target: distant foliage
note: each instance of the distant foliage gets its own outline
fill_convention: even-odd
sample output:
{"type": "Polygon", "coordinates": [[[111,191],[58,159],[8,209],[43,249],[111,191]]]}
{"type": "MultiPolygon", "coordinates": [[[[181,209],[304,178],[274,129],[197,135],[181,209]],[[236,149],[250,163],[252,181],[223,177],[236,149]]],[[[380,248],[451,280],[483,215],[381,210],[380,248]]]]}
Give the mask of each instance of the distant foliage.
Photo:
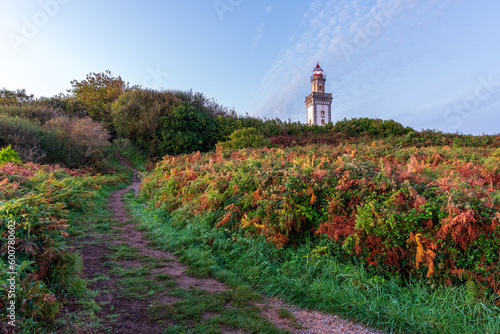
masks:
{"type": "Polygon", "coordinates": [[[270,141],[261,134],[254,128],[245,128],[236,130],[229,136],[229,140],[224,142],[220,143],[223,148],[228,149],[256,148],[266,146],[270,146],[270,141]]]}
{"type": "Polygon", "coordinates": [[[17,117],[37,122],[40,124],[43,124],[52,119],[62,115],[57,110],[47,105],[42,105],[27,104],[23,105],[0,106],[0,115],[5,115],[11,117],[17,117]]]}
{"type": "Polygon", "coordinates": [[[18,117],[11,117],[1,114],[0,115],[0,147],[11,145],[23,161],[42,162],[46,155],[46,151],[42,147],[42,143],[44,140],[44,133],[40,124],[36,121],[18,117]]]}
{"type": "Polygon", "coordinates": [[[85,167],[90,167],[101,162],[105,157],[106,148],[110,145],[109,140],[110,136],[106,129],[99,123],[94,121],[89,118],[79,118],[71,119],[66,116],[53,119],[45,124],[44,127],[48,134],[44,141],[44,146],[50,154],[49,156],[52,160],[59,161],[63,161],[65,166],[72,168],[85,167]]]}
{"type": "Polygon", "coordinates": [[[199,151],[204,152],[211,150],[215,147],[216,139],[215,131],[216,127],[213,118],[208,115],[203,111],[184,101],[182,104],[173,108],[171,116],[165,116],[161,118],[160,138],[160,152],[164,155],[175,155],[199,151]]]}
{"type": "Polygon", "coordinates": [[[0,90],[0,106],[10,106],[21,105],[29,102],[33,100],[34,98],[33,94],[29,95],[28,95],[24,89],[21,90],[11,91],[4,88],[0,90]]]}
{"type": "Polygon", "coordinates": [[[116,77],[108,70],[102,73],[89,73],[84,80],[79,81],[75,80],[71,81],[72,87],[71,92],[83,105],[85,109],[85,115],[90,117],[94,120],[102,122],[108,129],[113,130],[113,126],[111,116],[111,108],[113,104],[119,97],[122,93],[138,87],[130,87],[120,76],[116,77]]]}
{"type": "Polygon", "coordinates": [[[41,125],[39,121],[18,117],[11,117],[0,114],[0,147],[11,145],[21,160],[27,162],[60,164],[73,168],[102,166],[109,143],[109,135],[102,125],[88,118],[71,118],[64,116],[53,118],[41,125]]]}
{"type": "Polygon", "coordinates": [[[0,150],[0,165],[7,162],[18,163],[22,163],[17,154],[12,148],[10,144],[8,146],[0,150]]]}
{"type": "Polygon", "coordinates": [[[124,93],[113,105],[111,112],[113,123],[119,136],[131,140],[138,147],[151,156],[155,156],[160,155],[160,144],[159,131],[162,117],[172,115],[173,108],[179,105],[182,100],[170,92],[160,92],[152,90],[137,89],[124,93]]]}
{"type": "Polygon", "coordinates": [[[366,118],[353,118],[348,120],[344,118],[344,119],[334,124],[334,131],[343,132],[350,135],[358,135],[369,134],[373,136],[382,137],[395,136],[402,135],[412,130],[404,127],[401,124],[392,120],[386,120],[366,118]]]}
{"type": "Polygon", "coordinates": [[[32,101],[29,105],[39,107],[45,107],[51,109],[56,110],[59,115],[63,114],[74,117],[83,117],[87,116],[87,112],[83,103],[74,96],[70,95],[66,95],[62,93],[52,97],[42,97],[32,101]]]}

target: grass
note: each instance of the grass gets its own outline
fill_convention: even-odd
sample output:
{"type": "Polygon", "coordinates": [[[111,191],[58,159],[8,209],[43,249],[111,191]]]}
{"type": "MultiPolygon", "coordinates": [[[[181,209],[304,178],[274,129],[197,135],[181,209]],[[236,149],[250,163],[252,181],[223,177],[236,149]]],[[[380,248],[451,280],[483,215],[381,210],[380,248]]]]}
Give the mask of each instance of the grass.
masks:
{"type": "Polygon", "coordinates": [[[181,216],[170,217],[159,210],[145,210],[142,204],[128,194],[127,199],[134,216],[140,221],[140,226],[149,230],[148,235],[157,245],[176,254],[190,266],[190,271],[201,277],[212,276],[234,287],[249,284],[268,295],[275,295],[299,306],[337,314],[379,329],[395,333],[500,333],[500,309],[490,301],[476,299],[468,293],[466,287],[431,287],[422,279],[413,279],[406,282],[389,276],[383,278],[369,274],[360,263],[335,257],[335,245],[325,240],[318,243],[309,243],[296,247],[285,247],[279,250],[261,238],[245,238],[220,229],[212,229],[214,217],[208,214],[187,221],[181,216]],[[326,247],[323,256],[308,257],[317,247],[326,247]]]}
{"type": "MultiPolygon", "coordinates": [[[[240,328],[249,333],[270,333],[283,334],[288,332],[276,328],[266,319],[261,316],[258,309],[250,303],[260,299],[260,295],[246,287],[237,287],[231,290],[212,294],[195,288],[181,289],[168,274],[155,274],[154,269],[163,267],[173,260],[166,258],[155,258],[143,255],[135,248],[123,242],[108,246],[111,253],[105,256],[102,272],[89,279],[87,283],[101,281],[116,285],[112,288],[104,286],[100,291],[92,291],[85,288],[83,295],[74,303],[81,309],[76,312],[65,314],[57,319],[49,331],[53,329],[68,333],[76,331],[83,333],[104,330],[102,324],[117,321],[120,312],[107,302],[96,304],[96,298],[99,293],[114,293],[121,297],[152,301],[159,295],[169,295],[177,301],[171,304],[152,302],[149,308],[150,319],[164,324],[166,333],[220,333],[222,328],[240,328]],[[111,313],[104,319],[99,319],[99,313],[106,307],[111,313]],[[122,261],[133,261],[133,267],[127,267],[122,261]]],[[[111,213],[105,209],[95,211],[92,215],[81,216],[78,228],[74,228],[73,235],[84,240],[91,236],[91,243],[103,243],[118,232],[112,227],[124,225],[111,220],[111,213]]],[[[96,203],[96,208],[104,208],[109,190],[96,203]]],[[[207,264],[206,258],[199,258],[198,268],[203,270],[207,264]]],[[[208,275],[209,271],[205,272],[199,277],[208,275]]]]}
{"type": "MultiPolygon", "coordinates": [[[[73,292],[65,301],[65,303],[73,303],[79,310],[75,312],[60,313],[52,324],[43,324],[43,328],[37,326],[36,333],[51,333],[57,330],[63,333],[73,333],[76,331],[80,333],[94,332],[101,322],[98,316],[102,305],[98,305],[95,300],[99,292],[91,290],[88,287],[91,283],[100,280],[107,281],[111,278],[104,274],[99,274],[86,280],[81,277],[76,277],[74,281],[82,283],[78,291],[73,292]]],[[[115,234],[117,231],[111,228],[113,223],[111,220],[112,214],[107,208],[106,204],[111,192],[118,189],[124,188],[127,184],[123,183],[113,187],[102,187],[98,192],[98,196],[94,199],[90,210],[83,212],[70,212],[67,220],[71,222],[68,232],[71,239],[79,239],[84,240],[90,237],[94,239],[91,243],[99,242],[100,239],[109,238],[109,234],[115,234]]],[[[118,163],[114,157],[110,159],[111,164],[115,170],[115,174],[119,174],[121,179],[125,180],[130,178],[129,170],[118,163]]],[[[33,332],[33,328],[26,328],[27,333],[33,332]]],[[[84,241],[80,247],[84,247],[88,243],[84,241]]],[[[69,244],[73,243],[69,240],[69,244]]]]}
{"type": "Polygon", "coordinates": [[[297,329],[302,329],[304,328],[297,320],[290,310],[284,308],[280,308],[278,311],[278,315],[280,318],[284,318],[289,320],[292,326],[297,329]]]}
{"type": "Polygon", "coordinates": [[[140,172],[144,172],[146,170],[147,162],[147,158],[142,152],[132,145],[130,145],[120,151],[120,154],[127,158],[135,169],[136,169],[140,172]]]}
{"type": "Polygon", "coordinates": [[[152,318],[159,321],[164,320],[175,321],[177,324],[170,326],[166,333],[220,333],[221,326],[242,329],[249,333],[273,333],[280,334],[288,332],[276,328],[269,322],[261,317],[258,307],[253,306],[251,302],[260,299],[260,296],[255,294],[250,291],[239,289],[224,291],[216,293],[209,293],[203,290],[193,288],[189,289],[176,289],[172,291],[172,296],[180,297],[179,301],[169,304],[162,304],[158,303],[154,304],[150,307],[150,313],[152,318]]]}
{"type": "MultiPolygon", "coordinates": [[[[74,305],[79,308],[77,312],[62,313],[57,317],[53,324],[42,329],[41,333],[51,333],[55,330],[59,330],[63,333],[74,333],[77,328],[79,333],[94,332],[96,327],[97,329],[101,321],[98,316],[102,305],[98,305],[95,301],[98,292],[90,290],[87,286],[91,283],[100,280],[106,281],[110,279],[108,275],[100,274],[85,281],[84,288],[79,291],[79,297],[75,299],[70,299],[74,305]]],[[[100,195],[95,202],[95,210],[82,215],[75,214],[70,218],[73,223],[70,236],[77,238],[85,238],[90,235],[98,238],[104,233],[108,234],[111,232],[110,221],[111,213],[106,209],[106,203],[110,193],[113,189],[103,189],[100,195]]],[[[82,280],[82,278],[77,279],[82,280]]]]}

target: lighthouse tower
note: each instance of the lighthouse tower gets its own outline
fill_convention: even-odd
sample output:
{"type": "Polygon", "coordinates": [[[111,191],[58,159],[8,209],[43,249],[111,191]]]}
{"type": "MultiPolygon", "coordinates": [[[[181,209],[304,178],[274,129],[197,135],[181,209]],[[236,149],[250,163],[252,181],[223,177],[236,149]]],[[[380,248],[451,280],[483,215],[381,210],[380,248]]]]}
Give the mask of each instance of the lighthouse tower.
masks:
{"type": "Polygon", "coordinates": [[[324,76],[322,68],[320,67],[318,63],[314,70],[310,80],[312,85],[312,93],[307,96],[305,100],[307,111],[307,124],[312,125],[318,125],[322,126],[330,122],[331,122],[331,113],[332,93],[325,93],[325,86],[326,76],[324,76]]]}

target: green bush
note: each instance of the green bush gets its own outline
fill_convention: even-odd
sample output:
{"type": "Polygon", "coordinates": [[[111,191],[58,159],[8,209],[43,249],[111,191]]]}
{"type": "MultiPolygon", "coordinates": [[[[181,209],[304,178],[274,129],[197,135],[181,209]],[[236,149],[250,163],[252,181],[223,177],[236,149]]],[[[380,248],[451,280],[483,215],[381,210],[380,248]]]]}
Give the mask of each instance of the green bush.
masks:
{"type": "Polygon", "coordinates": [[[172,115],[161,117],[160,137],[161,141],[160,146],[160,151],[162,155],[176,155],[184,153],[189,153],[199,151],[206,152],[215,148],[216,139],[215,126],[214,120],[203,111],[193,106],[186,102],[172,109],[172,115]]]}
{"type": "MultiPolygon", "coordinates": [[[[91,211],[95,206],[94,201],[101,196],[102,186],[116,186],[120,181],[118,176],[94,176],[56,166],[34,164],[16,165],[0,164],[0,227],[0,244],[4,246],[0,250],[0,305],[5,306],[10,300],[6,287],[11,276],[10,272],[16,272],[16,320],[20,333],[35,333],[22,327],[37,321],[47,321],[53,319],[59,311],[62,301],[71,296],[78,296],[84,289],[84,281],[75,279],[75,275],[83,269],[81,256],[68,251],[66,239],[75,227],[75,222],[71,220],[69,213],[78,214],[91,211]],[[15,262],[9,261],[7,249],[8,235],[15,235],[16,251],[15,262]]],[[[6,312],[0,312],[0,323],[6,323],[6,312]]]]}
{"type": "Polygon", "coordinates": [[[160,121],[161,117],[172,115],[172,109],[181,103],[181,99],[169,92],[161,92],[141,89],[127,92],[121,95],[119,99],[113,105],[111,112],[112,119],[117,132],[121,137],[129,139],[135,143],[139,148],[151,155],[159,155],[159,147],[160,141],[158,133],[161,124],[160,121]]]}
{"type": "Polygon", "coordinates": [[[19,106],[15,105],[13,106],[0,106],[0,114],[5,115],[11,117],[17,117],[34,121],[40,124],[44,124],[48,121],[61,115],[57,110],[47,105],[23,105],[19,106]]]}
{"type": "Polygon", "coordinates": [[[40,162],[44,161],[46,156],[46,152],[42,146],[43,131],[38,122],[24,118],[16,117],[10,117],[0,113],[0,147],[11,145],[18,155],[21,160],[25,161],[40,162]]]}
{"type": "Polygon", "coordinates": [[[22,163],[17,154],[12,148],[10,144],[8,146],[0,150],[0,164],[8,162],[18,163],[22,163]]]}
{"type": "Polygon", "coordinates": [[[348,134],[353,136],[358,135],[370,134],[377,137],[385,137],[402,135],[411,131],[411,128],[406,128],[399,123],[393,120],[386,120],[366,118],[354,118],[347,120],[345,117],[343,120],[336,122],[334,129],[335,131],[348,133],[348,134]]]}
{"type": "Polygon", "coordinates": [[[256,148],[266,146],[270,146],[270,141],[261,134],[254,128],[245,128],[236,130],[230,135],[230,139],[228,141],[220,143],[223,148],[228,149],[256,148]]]}
{"type": "Polygon", "coordinates": [[[21,160],[27,162],[59,164],[72,168],[87,167],[93,167],[101,162],[105,156],[107,150],[109,135],[102,125],[87,118],[70,118],[66,116],[62,116],[49,120],[42,127],[37,121],[19,117],[11,117],[0,114],[0,147],[11,145],[21,160]]]}

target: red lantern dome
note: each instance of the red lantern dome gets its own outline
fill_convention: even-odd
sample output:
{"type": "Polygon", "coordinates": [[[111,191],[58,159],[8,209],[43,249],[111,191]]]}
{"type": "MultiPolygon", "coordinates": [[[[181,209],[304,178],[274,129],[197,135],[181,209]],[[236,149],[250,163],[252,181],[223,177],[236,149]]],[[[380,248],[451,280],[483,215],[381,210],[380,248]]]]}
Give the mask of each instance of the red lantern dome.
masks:
{"type": "Polygon", "coordinates": [[[322,78],[323,74],[323,71],[318,62],[317,65],[313,71],[313,75],[314,77],[321,76],[322,78]]]}

